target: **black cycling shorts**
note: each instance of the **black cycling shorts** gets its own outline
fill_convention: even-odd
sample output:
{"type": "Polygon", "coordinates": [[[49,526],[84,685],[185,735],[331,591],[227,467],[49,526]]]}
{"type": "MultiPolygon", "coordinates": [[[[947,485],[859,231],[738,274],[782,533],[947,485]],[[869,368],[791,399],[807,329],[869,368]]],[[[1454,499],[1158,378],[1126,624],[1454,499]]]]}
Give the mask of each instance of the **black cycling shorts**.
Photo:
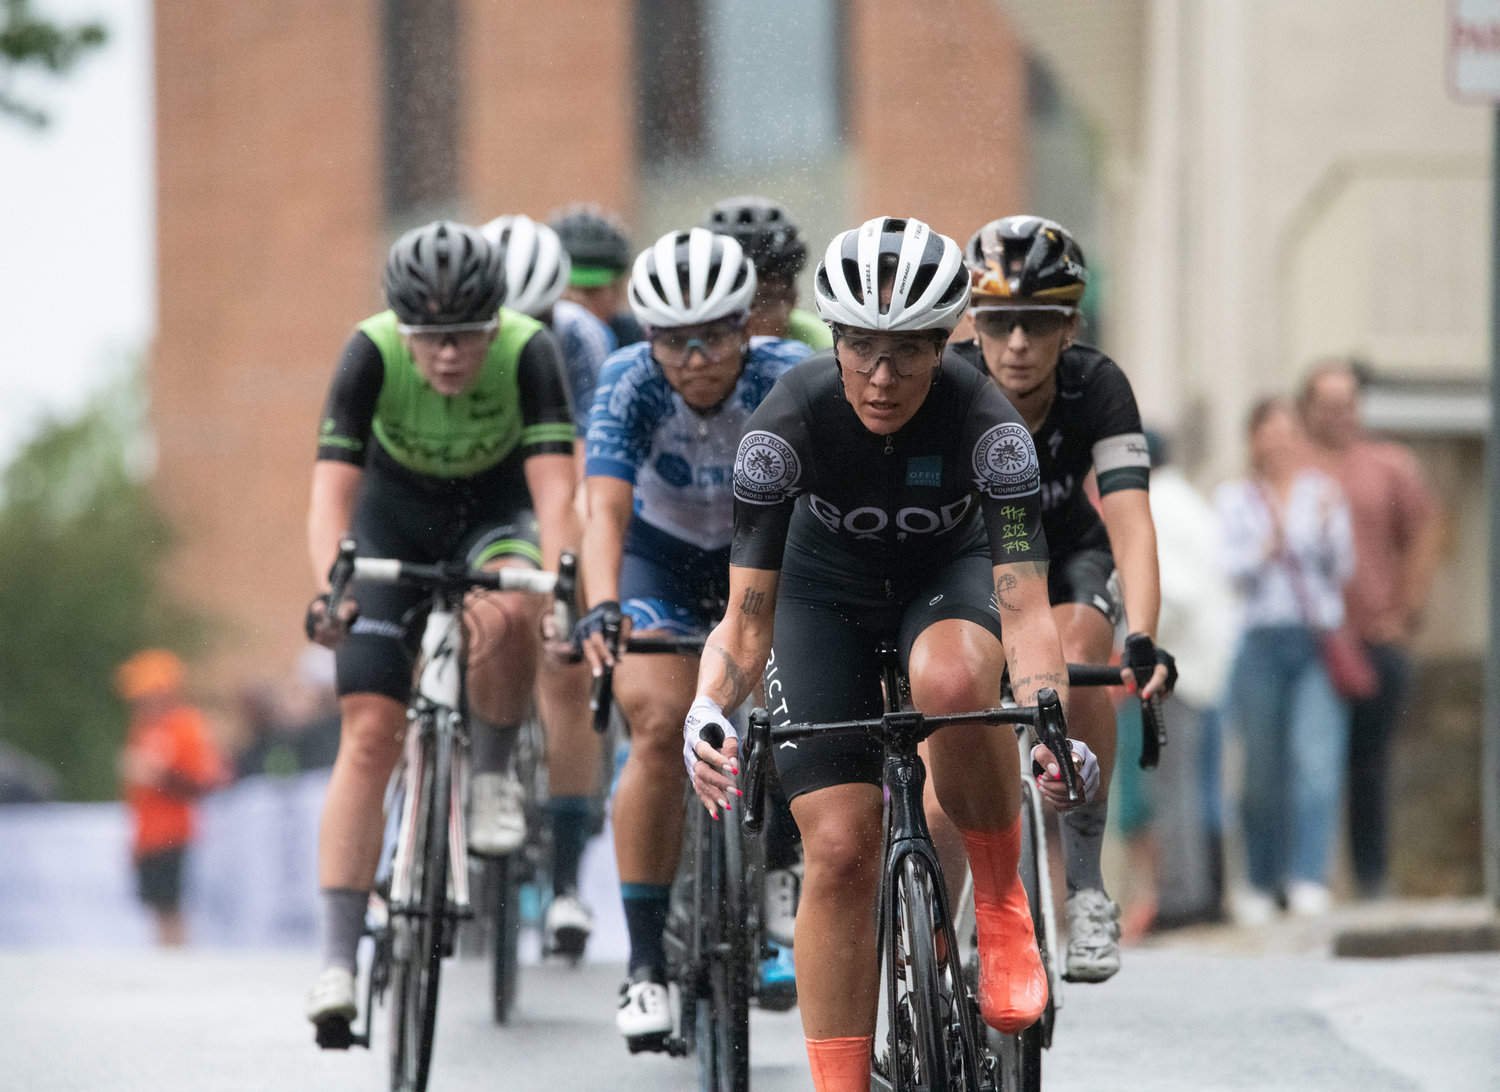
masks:
{"type": "Polygon", "coordinates": [[[155,909],[169,911],[180,908],[183,884],[183,869],[186,847],[176,846],[141,854],[135,861],[139,896],[142,902],[155,909]]]}
{"type": "Polygon", "coordinates": [[[1050,561],[1048,573],[1049,602],[1054,606],[1074,603],[1090,605],[1101,612],[1113,628],[1118,626],[1124,615],[1121,590],[1112,553],[1106,549],[1084,549],[1050,561]]]}
{"type": "MultiPolygon", "coordinates": [[[[765,673],[766,701],[774,725],[879,717],[883,709],[877,649],[882,642],[895,642],[903,671],[916,638],[935,622],[957,618],[977,623],[1000,639],[1002,622],[994,602],[992,563],[986,551],[963,554],[904,589],[894,588],[888,597],[881,586],[862,594],[851,594],[846,586],[782,573],[778,594],[773,652],[765,673]]],[[[777,771],[789,798],[834,785],[857,782],[882,784],[882,745],[873,734],[821,736],[773,746],[777,771]]]]}
{"type": "MultiPolygon", "coordinates": [[[[501,557],[521,557],[540,569],[541,557],[537,524],[518,461],[510,461],[471,479],[431,479],[373,466],[367,469],[352,528],[360,556],[398,558],[420,564],[454,560],[476,568],[501,557]]],[[[337,693],[378,693],[404,703],[410,698],[421,628],[409,615],[424,603],[427,593],[411,585],[353,582],[350,593],[359,605],[359,618],[336,652],[337,693]]]]}

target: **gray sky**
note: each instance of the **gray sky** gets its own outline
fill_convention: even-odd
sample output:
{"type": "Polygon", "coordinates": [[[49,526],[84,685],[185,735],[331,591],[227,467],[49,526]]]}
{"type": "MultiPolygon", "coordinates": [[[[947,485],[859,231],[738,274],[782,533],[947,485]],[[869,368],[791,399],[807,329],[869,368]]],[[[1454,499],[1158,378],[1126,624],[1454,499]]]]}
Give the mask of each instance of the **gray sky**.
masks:
{"type": "Polygon", "coordinates": [[[71,413],[98,386],[147,350],[155,325],[154,211],[150,0],[35,0],[33,7],[40,15],[66,23],[94,18],[107,23],[111,39],[62,80],[31,75],[14,89],[26,100],[44,106],[53,123],[41,131],[0,118],[0,326],[4,339],[0,357],[0,465],[7,461],[46,415],[71,413]]]}

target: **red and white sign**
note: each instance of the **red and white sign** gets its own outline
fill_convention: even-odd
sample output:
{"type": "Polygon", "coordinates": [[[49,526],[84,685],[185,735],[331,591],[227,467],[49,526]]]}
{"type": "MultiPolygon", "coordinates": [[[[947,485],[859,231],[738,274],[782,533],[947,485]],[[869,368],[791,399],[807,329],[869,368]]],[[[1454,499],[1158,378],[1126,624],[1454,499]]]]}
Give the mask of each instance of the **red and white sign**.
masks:
{"type": "Polygon", "coordinates": [[[1447,69],[1450,94],[1461,101],[1478,102],[1500,102],[1500,0],[1448,0],[1448,24],[1447,69]]]}

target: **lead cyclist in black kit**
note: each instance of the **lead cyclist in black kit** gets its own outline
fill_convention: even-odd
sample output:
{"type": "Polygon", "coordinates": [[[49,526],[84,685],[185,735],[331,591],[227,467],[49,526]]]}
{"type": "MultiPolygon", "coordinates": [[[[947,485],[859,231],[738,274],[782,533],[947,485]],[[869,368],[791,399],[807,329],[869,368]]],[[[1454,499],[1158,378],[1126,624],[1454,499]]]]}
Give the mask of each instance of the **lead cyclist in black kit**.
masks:
{"type": "MultiPolygon", "coordinates": [[[[1008,662],[1016,699],[1029,703],[1044,685],[1068,692],[1061,648],[1048,602],[1036,454],[1023,421],[989,381],[942,348],[969,301],[969,279],[958,245],[915,220],[877,218],[832,240],[814,281],[819,313],[834,327],[835,345],[786,373],[750,419],[737,454],[728,611],[706,642],[695,700],[684,727],[684,756],[700,798],[712,814],[733,794],[739,744],[723,712],[742,701],[763,671],[774,724],[878,716],[882,706],[877,647],[883,639],[898,644],[916,708],[927,713],[963,712],[998,705],[1002,667],[1008,662]],[[726,735],[720,752],[699,741],[699,729],[711,721],[726,735]]],[[[806,869],[795,937],[800,1005],[814,1085],[821,1092],[867,1091],[879,976],[875,952],[875,906],[881,859],[881,742],[874,737],[844,735],[778,745],[774,760],[805,843],[806,869]]],[[[962,834],[974,879],[981,964],[980,1009],[991,1026],[1013,1033],[1033,1023],[1045,1007],[1047,987],[1017,866],[1021,842],[1017,750],[1006,733],[968,726],[940,730],[926,745],[937,797],[962,834]]],[[[1097,764],[1074,742],[1086,792],[1097,764]]],[[[1032,754],[1055,774],[1055,759],[1040,746],[1032,754]]]]}
{"type": "MultiPolygon", "coordinates": [[[[969,239],[964,256],[972,275],[971,311],[977,339],[952,346],[980,372],[991,377],[1025,421],[1040,461],[1042,523],[1050,556],[1049,595],[1067,661],[1102,664],[1110,658],[1116,628],[1123,617],[1129,631],[1155,638],[1161,599],[1155,535],[1148,498],[1149,460],[1137,406],[1128,378],[1115,362],[1091,346],[1075,344],[1087,274],[1081,247],[1060,224],[1035,216],[1010,216],[986,224],[969,239]],[[1086,496],[1083,483],[1093,470],[1101,502],[1097,511],[1086,496]]],[[[1072,981],[1099,982],[1111,977],[1120,966],[1118,906],[1105,895],[1100,860],[1116,734],[1114,711],[1104,690],[1079,688],[1067,708],[1069,729],[1098,755],[1100,790],[1092,801],[1063,815],[1061,829],[1067,888],[1068,944],[1065,975],[1072,981]]],[[[1156,671],[1140,695],[1169,694],[1177,678],[1173,657],[1158,647],[1156,671]]],[[[1126,687],[1134,688],[1134,677],[1123,671],[1126,687]]]]}

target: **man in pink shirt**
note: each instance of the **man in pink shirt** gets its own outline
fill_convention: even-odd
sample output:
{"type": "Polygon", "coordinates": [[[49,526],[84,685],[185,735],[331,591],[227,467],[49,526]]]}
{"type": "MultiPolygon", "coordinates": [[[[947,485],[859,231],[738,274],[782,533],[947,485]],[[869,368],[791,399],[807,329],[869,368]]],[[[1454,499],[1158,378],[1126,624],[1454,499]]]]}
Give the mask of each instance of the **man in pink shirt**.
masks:
{"type": "Polygon", "coordinates": [[[1314,366],[1303,385],[1299,405],[1316,460],[1342,483],[1350,510],[1356,561],[1354,575],[1345,588],[1346,624],[1362,640],[1381,681],[1376,694],[1351,704],[1351,715],[1347,801],[1351,856],[1359,895],[1372,898],[1384,892],[1386,881],[1387,770],[1390,739],[1405,706],[1412,665],[1410,647],[1427,603],[1441,535],[1434,498],[1410,450],[1398,444],[1369,438],[1359,417],[1363,366],[1349,360],[1329,360],[1314,366]]]}

